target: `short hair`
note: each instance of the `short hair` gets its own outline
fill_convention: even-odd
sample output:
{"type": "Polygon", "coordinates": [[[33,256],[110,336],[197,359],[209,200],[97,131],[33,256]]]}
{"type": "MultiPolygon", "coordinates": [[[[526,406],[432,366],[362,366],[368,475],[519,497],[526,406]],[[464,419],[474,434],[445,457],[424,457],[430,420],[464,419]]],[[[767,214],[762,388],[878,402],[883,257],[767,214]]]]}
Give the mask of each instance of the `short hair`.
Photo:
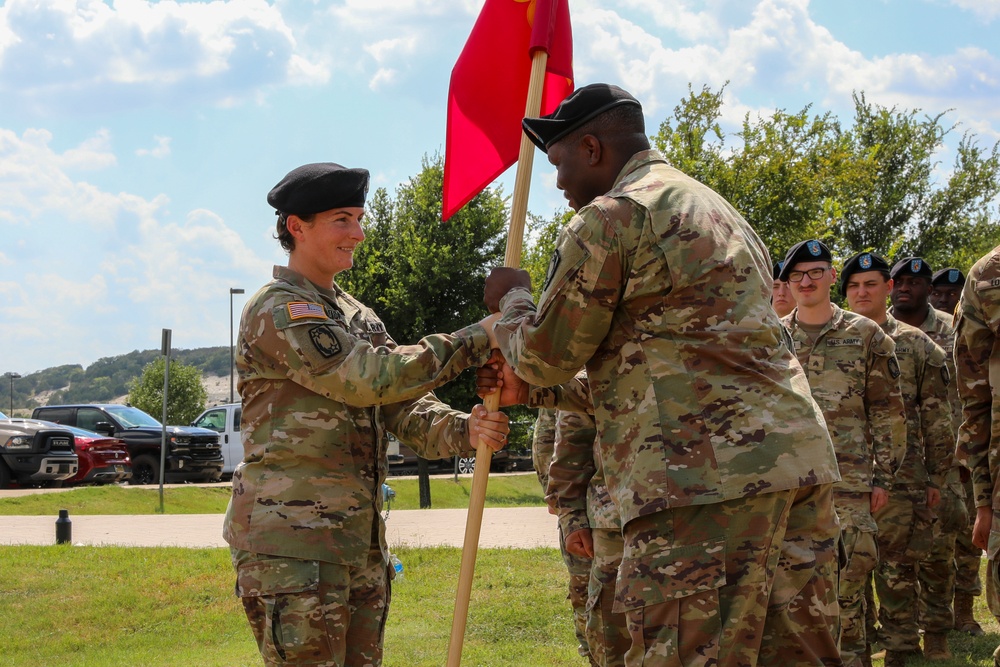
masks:
{"type": "MultiPolygon", "coordinates": [[[[276,235],[273,237],[278,240],[282,248],[289,253],[295,249],[295,240],[293,236],[289,231],[287,227],[287,218],[289,214],[282,212],[278,212],[278,217],[276,223],[276,235]]],[[[312,224],[316,216],[315,212],[310,214],[301,214],[297,215],[303,222],[312,224]]]]}

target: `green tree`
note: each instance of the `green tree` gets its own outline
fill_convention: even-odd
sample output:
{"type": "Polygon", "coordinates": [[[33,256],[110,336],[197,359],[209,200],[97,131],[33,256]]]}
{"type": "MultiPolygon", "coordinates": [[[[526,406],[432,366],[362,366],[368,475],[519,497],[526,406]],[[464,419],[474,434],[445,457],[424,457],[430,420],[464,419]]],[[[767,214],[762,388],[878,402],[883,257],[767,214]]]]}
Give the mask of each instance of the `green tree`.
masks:
{"type": "MultiPolygon", "coordinates": [[[[175,425],[185,425],[190,423],[204,410],[208,395],[201,382],[201,373],[197,368],[171,360],[169,378],[167,409],[167,423],[175,425]]],[[[161,355],[146,366],[139,377],[133,380],[129,389],[128,398],[130,404],[157,418],[162,416],[165,359],[161,355]]]]}
{"type": "Polygon", "coordinates": [[[556,240],[563,227],[567,224],[575,212],[568,209],[561,213],[557,213],[551,220],[545,220],[529,213],[526,226],[527,230],[525,241],[522,251],[521,268],[527,271],[531,276],[532,288],[535,299],[538,299],[544,286],[550,262],[554,253],[556,240]]]}

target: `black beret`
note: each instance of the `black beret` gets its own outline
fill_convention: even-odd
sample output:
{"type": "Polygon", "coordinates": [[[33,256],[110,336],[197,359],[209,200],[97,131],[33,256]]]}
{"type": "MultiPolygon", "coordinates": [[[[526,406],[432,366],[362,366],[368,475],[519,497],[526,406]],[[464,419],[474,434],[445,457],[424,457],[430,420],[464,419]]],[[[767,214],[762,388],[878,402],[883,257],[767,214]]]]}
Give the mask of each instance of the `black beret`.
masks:
{"type": "Polygon", "coordinates": [[[949,267],[935,272],[932,277],[931,282],[932,286],[945,285],[964,285],[966,278],[962,271],[954,267],[949,267]]]}
{"type": "Polygon", "coordinates": [[[786,255],[782,263],[782,267],[778,277],[782,281],[788,281],[788,275],[797,263],[803,262],[824,261],[828,261],[832,262],[832,254],[826,245],[820,241],[815,239],[810,239],[799,243],[793,246],[786,255]]]}
{"type": "Polygon", "coordinates": [[[846,288],[847,282],[850,276],[856,273],[862,273],[872,271],[877,271],[888,279],[890,268],[888,262],[880,256],[874,253],[867,252],[863,252],[855,255],[846,261],[843,267],[840,278],[840,291],[843,296],[846,296],[846,288]]]}
{"type": "Polygon", "coordinates": [[[523,118],[522,128],[532,142],[544,152],[554,143],[599,115],[619,105],[634,105],[641,109],[640,103],[628,92],[616,86],[608,84],[591,84],[576,90],[561,102],[553,113],[537,118],[523,118]]]}
{"type": "Polygon", "coordinates": [[[350,169],[334,163],[314,163],[301,166],[289,172],[267,195],[267,202],[279,212],[297,215],[308,215],[336,208],[357,207],[364,207],[368,188],[369,172],[365,169],[350,169]]]}
{"type": "Polygon", "coordinates": [[[930,280],[933,274],[931,267],[926,261],[918,257],[907,257],[900,260],[894,264],[890,272],[890,277],[894,278],[898,275],[908,275],[924,277],[930,280]]]}
{"type": "Polygon", "coordinates": [[[779,261],[773,264],[773,268],[772,275],[772,280],[778,280],[784,261],[779,261]]]}

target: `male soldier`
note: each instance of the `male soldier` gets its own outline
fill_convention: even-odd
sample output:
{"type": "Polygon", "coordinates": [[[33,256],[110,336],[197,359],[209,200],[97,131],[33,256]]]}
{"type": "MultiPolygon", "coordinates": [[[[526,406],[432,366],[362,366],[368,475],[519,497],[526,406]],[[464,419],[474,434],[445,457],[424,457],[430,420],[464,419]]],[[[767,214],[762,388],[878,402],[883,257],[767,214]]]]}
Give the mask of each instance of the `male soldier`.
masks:
{"type": "MultiPolygon", "coordinates": [[[[593,665],[601,665],[592,657],[587,637],[587,610],[588,590],[593,556],[575,555],[567,550],[565,540],[566,535],[560,523],[559,534],[560,551],[569,574],[569,588],[568,597],[573,611],[574,627],[578,643],[577,652],[593,665]]],[[[556,409],[540,408],[535,424],[532,447],[532,456],[534,468],[544,494],[549,486],[549,471],[554,452],[556,439],[556,409]]]]}
{"type": "Polygon", "coordinates": [[[931,291],[929,299],[933,307],[950,315],[954,315],[965,281],[965,276],[958,268],[950,267],[935,272],[931,278],[931,291]]]}
{"type": "MultiPolygon", "coordinates": [[[[934,510],[938,518],[931,554],[919,564],[918,573],[920,584],[920,626],[928,635],[946,633],[953,628],[972,634],[983,633],[973,615],[973,598],[981,593],[979,573],[982,551],[971,543],[972,527],[975,511],[972,501],[972,489],[967,469],[955,460],[941,488],[941,504],[934,510]]],[[[893,303],[892,314],[899,320],[920,328],[946,352],[948,369],[954,379],[955,371],[953,359],[954,336],[952,316],[933,307],[928,303],[928,291],[933,292],[933,276],[940,276],[941,272],[932,274],[929,264],[920,257],[907,257],[895,263],[890,274],[894,281],[891,297],[893,303]]],[[[961,408],[955,381],[949,383],[949,401],[952,407],[953,427],[956,433],[961,422],[961,408]]],[[[935,660],[933,652],[929,655],[925,639],[925,657],[935,660]]],[[[943,656],[949,652],[946,646],[938,655],[943,656]]]]}
{"type": "Polygon", "coordinates": [[[814,238],[791,247],[787,255],[779,278],[789,283],[797,308],[782,320],[792,335],[797,356],[806,372],[812,392],[823,412],[833,440],[842,479],[835,487],[834,498],[848,563],[840,572],[840,645],[843,662],[850,667],[869,663],[870,647],[866,637],[864,587],[877,562],[876,533],[878,528],[872,515],[887,504],[897,464],[897,456],[905,446],[905,419],[898,379],[900,374],[892,340],[872,320],[843,310],[830,301],[830,290],[837,276],[828,247],[814,238]]]}
{"type": "MultiPolygon", "coordinates": [[[[895,353],[901,373],[899,379],[906,415],[906,449],[894,479],[893,490],[887,505],[874,514],[878,527],[879,563],[873,576],[879,599],[880,641],[886,649],[885,667],[902,667],[909,656],[921,656],[917,619],[918,595],[917,563],[930,552],[933,538],[934,508],[940,501],[940,490],[953,461],[954,433],[948,391],[951,380],[944,351],[919,329],[898,321],[887,313],[887,301],[893,286],[888,263],[875,253],[863,252],[846,261],[841,276],[841,291],[853,311],[874,321],[895,342],[895,353]]],[[[949,660],[946,629],[925,635],[925,647],[929,656],[949,660]]]]}
{"type": "Polygon", "coordinates": [[[772,287],[772,305],[780,319],[788,315],[796,306],[789,290],[788,283],[779,279],[782,263],[780,260],[774,264],[772,274],[773,278],[772,287]]]}
{"type": "Polygon", "coordinates": [[[599,446],[594,416],[585,413],[558,411],[555,448],[549,471],[549,481],[546,499],[552,511],[558,515],[562,534],[566,535],[566,550],[592,563],[586,605],[587,639],[593,664],[603,667],[621,667],[631,642],[624,614],[614,612],[615,585],[624,547],[621,531],[621,522],[610,496],[604,477],[603,465],[596,450],[599,446]]]}
{"type": "Polygon", "coordinates": [[[626,613],[631,641],[625,665],[677,663],[816,665],[841,664],[836,646],[835,565],[836,520],[831,501],[831,483],[838,478],[831,442],[800,367],[785,344],[781,325],[770,303],[769,256],[757,234],[722,197],[671,167],[648,144],[640,102],[619,87],[599,83],[578,89],[549,116],[522,121],[525,131],[557,169],[557,184],[577,213],[560,234],[537,308],[532,300],[527,272],[495,268],[486,285],[486,304],[503,315],[495,330],[502,354],[514,369],[503,373],[500,402],[547,400],[550,390],[531,390],[522,382],[548,388],[571,380],[580,368],[586,366],[607,484],[623,524],[624,547],[614,610],[626,613]]]}
{"type": "MultiPolygon", "coordinates": [[[[973,534],[973,544],[988,550],[986,597],[991,612],[1000,620],[1000,592],[997,579],[998,552],[1000,548],[1000,479],[1000,431],[996,426],[1000,421],[1000,348],[997,343],[1000,336],[1000,245],[978,261],[970,270],[957,310],[955,358],[959,394],[963,405],[963,420],[959,433],[958,456],[963,459],[971,472],[977,511],[973,534]]],[[[1000,666],[1000,646],[993,655],[995,665],[1000,666]]]]}

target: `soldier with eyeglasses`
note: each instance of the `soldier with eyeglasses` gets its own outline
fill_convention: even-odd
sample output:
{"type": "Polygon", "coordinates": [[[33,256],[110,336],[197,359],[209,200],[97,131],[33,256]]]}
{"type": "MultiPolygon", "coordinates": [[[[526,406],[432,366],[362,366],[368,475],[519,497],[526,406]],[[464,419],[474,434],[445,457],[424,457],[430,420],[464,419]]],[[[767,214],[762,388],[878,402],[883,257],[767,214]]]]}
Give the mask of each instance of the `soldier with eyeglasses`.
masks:
{"type": "Polygon", "coordinates": [[[853,667],[871,664],[869,640],[866,636],[864,586],[878,559],[876,543],[877,525],[872,515],[887,504],[900,456],[905,448],[906,433],[904,407],[899,383],[900,369],[894,354],[895,344],[873,320],[844,310],[831,301],[830,291],[837,278],[828,246],[813,238],[793,246],[785,257],[779,278],[788,282],[797,307],[781,321],[791,333],[796,355],[806,373],[813,396],[823,412],[834,445],[842,480],[834,485],[834,499],[847,559],[840,575],[840,645],[844,666],[853,667]]]}

